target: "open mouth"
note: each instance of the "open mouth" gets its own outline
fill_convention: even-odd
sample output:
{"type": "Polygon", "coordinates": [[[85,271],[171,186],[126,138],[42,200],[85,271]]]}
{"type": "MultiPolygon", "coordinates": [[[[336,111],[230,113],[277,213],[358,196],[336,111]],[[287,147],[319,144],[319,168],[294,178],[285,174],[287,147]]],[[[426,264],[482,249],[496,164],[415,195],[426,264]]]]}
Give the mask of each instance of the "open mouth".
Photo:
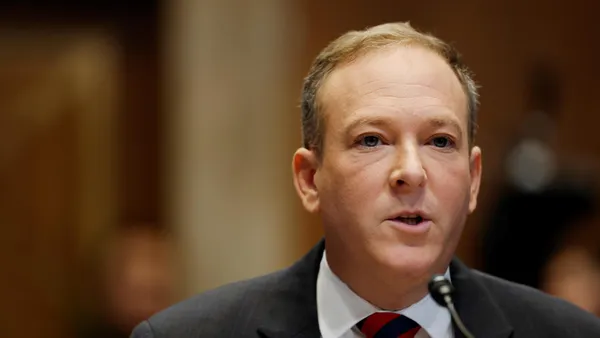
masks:
{"type": "Polygon", "coordinates": [[[393,219],[395,221],[401,222],[410,225],[417,225],[423,222],[424,220],[421,216],[417,215],[413,215],[415,216],[400,216],[393,219]]]}

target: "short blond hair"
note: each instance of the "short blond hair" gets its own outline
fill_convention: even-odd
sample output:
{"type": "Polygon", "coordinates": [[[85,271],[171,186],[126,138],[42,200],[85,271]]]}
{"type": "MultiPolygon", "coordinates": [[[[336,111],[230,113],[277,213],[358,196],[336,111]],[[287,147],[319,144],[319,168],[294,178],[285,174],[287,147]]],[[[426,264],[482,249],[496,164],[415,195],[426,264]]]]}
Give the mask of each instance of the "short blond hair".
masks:
{"type": "Polygon", "coordinates": [[[427,48],[442,57],[450,66],[458,78],[467,96],[468,122],[468,133],[469,145],[473,144],[476,131],[476,123],[478,107],[478,94],[477,87],[468,68],[462,63],[459,52],[450,45],[435,36],[417,31],[408,23],[388,23],[376,26],[359,31],[350,31],[333,41],[321,51],[312,64],[308,74],[304,80],[301,101],[303,146],[316,152],[321,157],[324,137],[324,119],[321,112],[322,107],[317,96],[324,81],[331,72],[339,66],[350,62],[371,51],[376,50],[392,45],[416,45],[427,48]]]}

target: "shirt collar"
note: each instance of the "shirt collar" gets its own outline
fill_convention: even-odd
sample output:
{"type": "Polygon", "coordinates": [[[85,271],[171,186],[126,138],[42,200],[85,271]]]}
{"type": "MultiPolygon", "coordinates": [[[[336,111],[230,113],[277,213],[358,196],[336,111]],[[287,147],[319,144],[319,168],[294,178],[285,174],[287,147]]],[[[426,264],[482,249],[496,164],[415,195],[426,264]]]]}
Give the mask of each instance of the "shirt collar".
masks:
{"type": "MultiPolygon", "coordinates": [[[[319,326],[323,338],[339,338],[352,329],[356,323],[370,315],[381,310],[356,294],[342,281],[332,271],[329,266],[324,252],[321,262],[317,282],[317,301],[319,326]]],[[[428,334],[432,338],[445,338],[452,327],[450,314],[446,309],[440,306],[429,295],[427,295],[416,303],[395,313],[402,314],[417,322],[428,334]]],[[[446,278],[450,278],[449,268],[445,273],[446,278]]]]}

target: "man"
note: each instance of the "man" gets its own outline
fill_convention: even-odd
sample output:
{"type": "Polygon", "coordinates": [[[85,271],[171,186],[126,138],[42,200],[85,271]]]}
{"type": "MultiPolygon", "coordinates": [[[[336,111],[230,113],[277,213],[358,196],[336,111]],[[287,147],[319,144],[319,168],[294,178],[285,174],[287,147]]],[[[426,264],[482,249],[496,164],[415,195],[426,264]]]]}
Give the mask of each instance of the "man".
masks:
{"type": "Polygon", "coordinates": [[[454,303],[463,321],[474,337],[600,337],[600,321],[587,312],[537,291],[470,270],[453,256],[467,216],[476,206],[481,176],[481,149],[474,145],[477,91],[468,71],[452,48],[434,37],[417,32],[406,23],[380,25],[364,31],[347,33],[328,45],[316,59],[304,83],[302,108],[303,146],[293,155],[294,184],[304,207],[322,218],[326,239],[292,267],[269,275],[224,286],[174,306],[142,323],[134,331],[131,337],[322,337],[326,338],[375,337],[462,337],[446,309],[437,305],[428,294],[427,285],[434,274],[445,274],[455,286],[454,303]]]}

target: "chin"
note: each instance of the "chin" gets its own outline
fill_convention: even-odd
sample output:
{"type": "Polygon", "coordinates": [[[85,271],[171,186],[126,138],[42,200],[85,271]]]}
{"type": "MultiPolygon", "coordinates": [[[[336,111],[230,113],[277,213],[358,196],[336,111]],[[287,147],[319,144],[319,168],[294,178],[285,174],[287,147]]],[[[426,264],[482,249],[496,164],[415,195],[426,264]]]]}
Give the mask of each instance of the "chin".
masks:
{"type": "Polygon", "coordinates": [[[394,274],[404,277],[420,279],[427,278],[439,268],[440,258],[442,251],[437,248],[429,245],[415,247],[403,245],[396,245],[380,253],[379,257],[382,265],[394,272],[394,274]]]}

